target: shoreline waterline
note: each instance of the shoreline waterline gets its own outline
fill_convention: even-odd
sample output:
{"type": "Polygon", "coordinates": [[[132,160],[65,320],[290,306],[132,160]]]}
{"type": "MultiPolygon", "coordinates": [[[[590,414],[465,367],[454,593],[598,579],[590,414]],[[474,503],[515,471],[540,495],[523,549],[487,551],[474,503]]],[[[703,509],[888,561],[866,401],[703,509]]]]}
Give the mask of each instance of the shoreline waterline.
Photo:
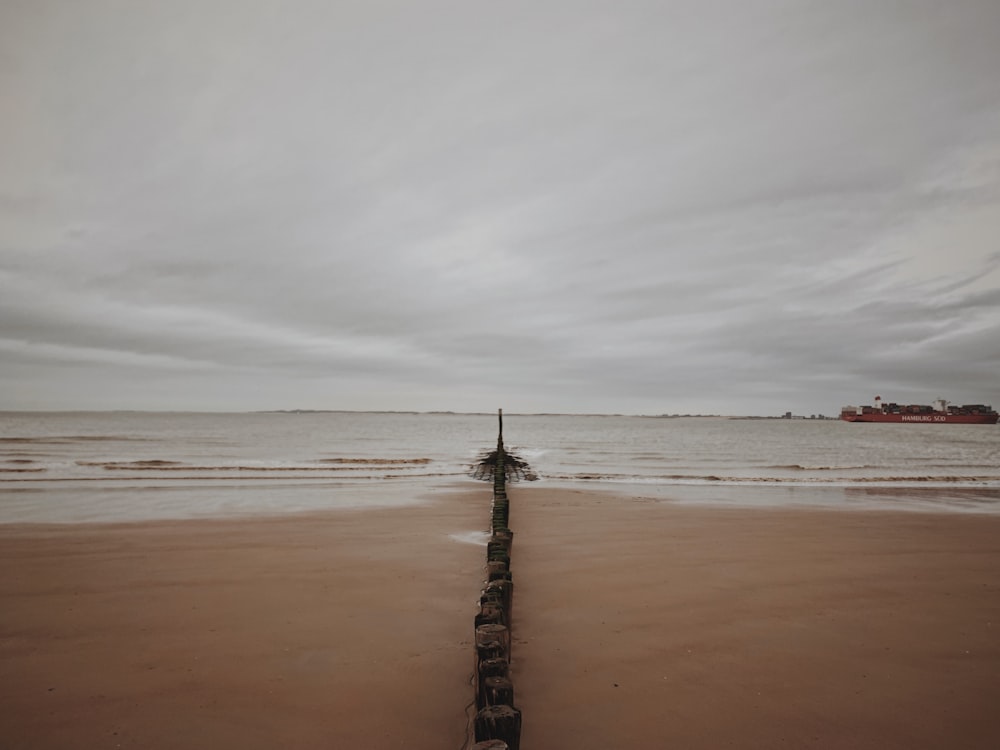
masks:
{"type": "MultiPolygon", "coordinates": [[[[0,492],[0,525],[35,524],[121,524],[176,521],[261,519],[397,509],[436,502],[446,495],[475,491],[484,484],[471,479],[455,479],[446,483],[406,480],[354,486],[331,485],[325,482],[242,486],[212,486],[179,484],[157,487],[90,487],[73,484],[64,487],[0,492]]],[[[523,494],[527,501],[538,492],[561,490],[608,498],[622,504],[639,501],[706,508],[771,509],[814,509],[847,512],[881,512],[1000,515],[1000,487],[941,485],[833,486],[730,483],[702,484],[671,484],[544,480],[514,484],[512,491],[523,494]]]]}

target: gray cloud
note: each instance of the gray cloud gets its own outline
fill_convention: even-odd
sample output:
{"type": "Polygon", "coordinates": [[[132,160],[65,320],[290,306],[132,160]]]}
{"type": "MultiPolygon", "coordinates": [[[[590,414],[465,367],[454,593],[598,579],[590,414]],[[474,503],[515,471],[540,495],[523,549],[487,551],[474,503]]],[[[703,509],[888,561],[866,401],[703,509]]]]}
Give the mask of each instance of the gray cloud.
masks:
{"type": "Polygon", "coordinates": [[[39,2],[5,4],[0,24],[0,408],[351,408],[642,412],[829,413],[877,393],[898,400],[1000,401],[1000,253],[1000,6],[991,0],[895,3],[741,2],[509,3],[501,7],[462,3],[196,2],[39,2]]]}

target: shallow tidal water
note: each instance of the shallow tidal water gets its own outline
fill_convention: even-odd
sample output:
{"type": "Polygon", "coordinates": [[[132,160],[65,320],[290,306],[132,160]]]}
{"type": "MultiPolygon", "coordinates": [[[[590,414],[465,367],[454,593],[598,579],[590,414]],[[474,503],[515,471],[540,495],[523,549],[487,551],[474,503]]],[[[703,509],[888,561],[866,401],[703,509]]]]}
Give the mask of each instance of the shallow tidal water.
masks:
{"type": "MultiPolygon", "coordinates": [[[[435,492],[476,486],[468,473],[480,454],[496,445],[496,414],[326,413],[173,413],[101,412],[97,413],[0,413],[0,523],[113,521],[230,516],[315,511],[346,507],[383,507],[427,501],[435,492]]],[[[529,463],[540,479],[533,486],[567,486],[598,489],[655,501],[722,505],[862,508],[946,512],[1000,513],[1000,427],[984,425],[850,424],[835,420],[806,420],[543,415],[507,415],[504,420],[504,445],[529,463]]]]}

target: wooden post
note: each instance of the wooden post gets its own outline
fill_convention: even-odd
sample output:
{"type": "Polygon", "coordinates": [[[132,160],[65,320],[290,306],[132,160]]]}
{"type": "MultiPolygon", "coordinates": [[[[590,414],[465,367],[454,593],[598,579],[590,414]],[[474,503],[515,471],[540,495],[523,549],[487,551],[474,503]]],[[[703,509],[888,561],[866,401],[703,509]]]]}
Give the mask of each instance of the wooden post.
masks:
{"type": "Polygon", "coordinates": [[[502,705],[513,706],[514,692],[512,681],[507,677],[486,677],[483,682],[483,700],[485,705],[490,706],[502,705]]]}
{"type": "Polygon", "coordinates": [[[498,596],[502,607],[506,614],[507,623],[509,626],[512,612],[513,592],[513,584],[511,580],[495,580],[487,583],[483,594],[494,594],[498,596]]]}
{"type": "Polygon", "coordinates": [[[508,549],[512,548],[513,538],[514,535],[512,530],[505,527],[493,529],[491,540],[505,543],[508,549]]]}
{"type": "Polygon", "coordinates": [[[481,604],[479,613],[474,617],[474,624],[476,628],[485,624],[499,624],[504,625],[508,624],[506,614],[503,608],[500,604],[493,601],[484,601],[481,604]]]}
{"type": "Polygon", "coordinates": [[[502,421],[502,409],[498,409],[498,416],[499,428],[497,444],[497,452],[496,463],[494,467],[494,491],[495,495],[505,493],[505,477],[506,473],[505,466],[505,453],[503,444],[502,433],[503,422],[502,421]]]}
{"type": "Polygon", "coordinates": [[[509,557],[510,553],[511,540],[508,538],[499,537],[495,535],[487,541],[487,554],[488,558],[493,552],[501,552],[509,557]]]}
{"type": "Polygon", "coordinates": [[[490,641],[480,644],[476,643],[476,657],[475,664],[476,670],[481,662],[488,660],[500,658],[506,661],[508,655],[503,643],[499,641],[490,641]]]}
{"type": "Polygon", "coordinates": [[[505,579],[509,581],[512,577],[507,564],[501,560],[495,560],[493,561],[488,561],[486,566],[487,578],[487,582],[491,581],[505,579]]]}
{"type": "Polygon", "coordinates": [[[480,710],[477,714],[475,720],[475,739],[477,743],[493,739],[503,740],[511,750],[519,750],[519,742],[521,726],[521,715],[519,710],[507,705],[491,705],[480,710]]]}
{"type": "Polygon", "coordinates": [[[476,700],[477,710],[490,705],[502,704],[513,705],[513,687],[510,682],[508,664],[505,659],[489,659],[480,662],[477,669],[476,680],[476,700]],[[490,682],[490,680],[503,680],[506,682],[490,682]]]}
{"type": "Polygon", "coordinates": [[[491,553],[488,557],[488,562],[501,562],[509,571],[510,563],[510,557],[502,550],[498,550],[491,553]]]}
{"type": "Polygon", "coordinates": [[[502,658],[483,659],[478,666],[478,673],[481,678],[492,677],[509,677],[509,664],[506,659],[502,658]]]}
{"type": "Polygon", "coordinates": [[[499,655],[506,656],[509,660],[510,652],[510,633],[506,626],[498,624],[484,624],[475,628],[475,640],[477,647],[484,646],[490,643],[499,643],[503,652],[499,655]]]}

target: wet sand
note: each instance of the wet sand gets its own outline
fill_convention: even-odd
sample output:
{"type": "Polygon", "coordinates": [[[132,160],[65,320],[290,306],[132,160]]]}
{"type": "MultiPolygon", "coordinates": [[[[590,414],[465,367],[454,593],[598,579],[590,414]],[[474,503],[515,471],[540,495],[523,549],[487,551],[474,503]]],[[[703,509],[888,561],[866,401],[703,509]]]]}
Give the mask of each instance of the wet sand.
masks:
{"type": "Polygon", "coordinates": [[[816,510],[702,508],[565,493],[549,497],[523,493],[514,511],[516,578],[516,685],[525,716],[525,748],[824,748],[835,749],[1000,748],[1000,517],[816,510]]]}
{"type": "MultiPolygon", "coordinates": [[[[994,748],[1000,745],[1000,517],[815,510],[706,508],[517,484],[511,491],[515,586],[513,666],[516,701],[524,716],[523,749],[535,748],[994,748]]],[[[470,493],[443,493],[425,506],[257,519],[106,525],[0,527],[0,702],[0,748],[456,748],[466,740],[472,625],[485,549],[449,536],[487,527],[490,487],[474,484],[470,493]]]]}
{"type": "Polygon", "coordinates": [[[236,521],[196,521],[117,525],[0,527],[0,601],[0,748],[13,749],[141,748],[154,750],[316,748],[460,748],[466,737],[465,705],[471,700],[472,634],[484,548],[448,537],[488,524],[489,490],[471,496],[444,495],[435,504],[383,510],[343,510],[325,514],[236,521]]]}

